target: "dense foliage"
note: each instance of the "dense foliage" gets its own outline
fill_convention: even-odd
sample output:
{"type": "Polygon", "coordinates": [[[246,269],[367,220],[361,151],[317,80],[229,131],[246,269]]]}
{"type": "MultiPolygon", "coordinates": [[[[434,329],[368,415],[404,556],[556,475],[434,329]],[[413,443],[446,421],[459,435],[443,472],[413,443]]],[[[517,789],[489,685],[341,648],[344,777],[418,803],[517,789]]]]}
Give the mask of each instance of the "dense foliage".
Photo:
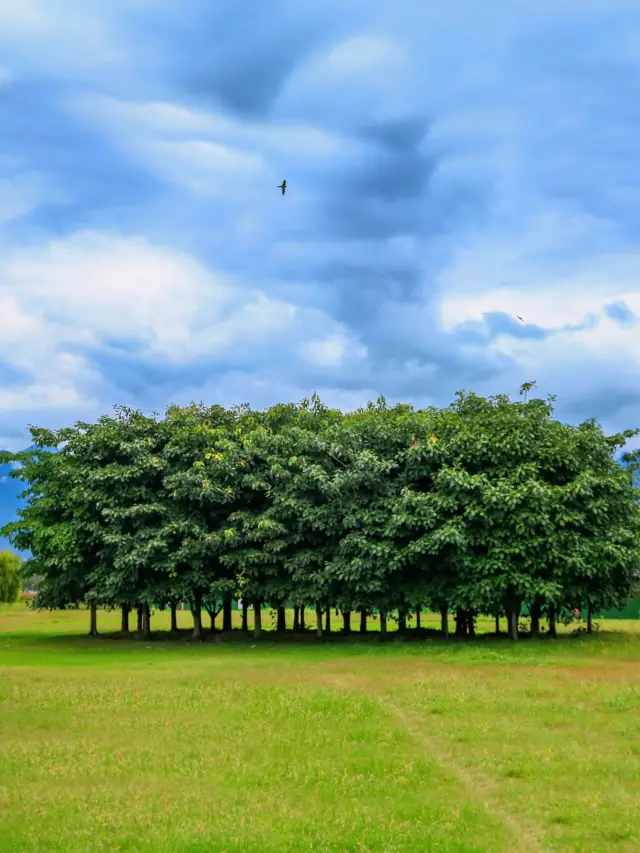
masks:
{"type": "Polygon", "coordinates": [[[255,633],[261,632],[261,605],[276,609],[279,629],[284,629],[284,604],[295,607],[296,627],[303,628],[305,608],[315,607],[320,635],[328,627],[333,609],[342,612],[344,632],[351,632],[351,614],[360,613],[360,630],[366,630],[367,615],[378,611],[383,635],[390,617],[405,631],[409,615],[428,609],[442,613],[442,631],[448,632],[448,613],[454,610],[458,635],[472,635],[477,614],[507,615],[510,636],[516,639],[523,605],[529,610],[532,632],[538,633],[543,615],[553,635],[556,621],[577,608],[596,609],[621,606],[640,577],[640,514],[633,476],[637,454],[629,454],[626,469],[614,457],[637,430],[607,437],[594,420],[572,427],[553,419],[552,400],[525,399],[534,384],[527,382],[522,403],[461,393],[446,409],[388,406],[384,399],[349,414],[325,407],[318,398],[256,412],[244,407],[170,406],[163,419],[120,407],[94,424],[80,423],[56,432],[32,427],[33,448],[0,459],[20,463],[11,475],[25,480],[27,505],[3,531],[17,548],[31,551],[26,570],[41,577],[35,606],[55,608],[83,599],[91,605],[93,633],[97,606],[121,607],[126,631],[130,609],[138,608],[139,628],[149,637],[151,606],[171,608],[174,628],[177,602],[188,601],[194,617],[194,638],[202,636],[202,610],[208,610],[214,630],[217,613],[223,611],[223,631],[231,628],[231,600],[237,596],[254,605],[255,633]]]}

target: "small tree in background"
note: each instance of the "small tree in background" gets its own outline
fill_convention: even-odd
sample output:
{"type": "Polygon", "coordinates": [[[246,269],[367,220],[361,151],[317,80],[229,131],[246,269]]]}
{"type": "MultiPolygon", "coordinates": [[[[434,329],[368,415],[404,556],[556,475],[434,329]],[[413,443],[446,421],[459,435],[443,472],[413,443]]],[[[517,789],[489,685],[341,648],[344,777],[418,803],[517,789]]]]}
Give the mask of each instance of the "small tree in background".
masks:
{"type": "Polygon", "coordinates": [[[22,559],[19,555],[7,550],[0,552],[0,603],[12,603],[16,601],[21,588],[21,573],[22,559]]]}

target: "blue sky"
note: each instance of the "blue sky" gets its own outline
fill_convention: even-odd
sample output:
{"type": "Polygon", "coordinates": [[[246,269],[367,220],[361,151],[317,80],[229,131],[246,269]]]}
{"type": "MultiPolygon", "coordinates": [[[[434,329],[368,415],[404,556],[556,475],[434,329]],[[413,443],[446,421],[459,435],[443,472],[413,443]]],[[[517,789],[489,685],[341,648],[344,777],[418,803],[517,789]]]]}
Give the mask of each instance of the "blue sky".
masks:
{"type": "MultiPolygon", "coordinates": [[[[306,3],[301,0],[190,0],[188,4],[160,0],[15,0],[0,6],[0,445],[13,451],[28,445],[27,424],[55,427],[107,413],[115,403],[162,411],[169,402],[271,403],[299,399],[316,390],[326,402],[349,410],[384,392],[390,401],[447,404],[458,389],[515,395],[523,381],[536,380],[541,395],[557,394],[557,415],[572,423],[594,415],[609,430],[640,425],[640,248],[640,158],[640,6],[636,0],[564,0],[558,7],[535,0],[452,0],[444,5],[407,0],[306,3]],[[276,186],[285,178],[290,189],[284,199],[276,186]]],[[[0,514],[15,500],[0,481],[0,514]]]]}

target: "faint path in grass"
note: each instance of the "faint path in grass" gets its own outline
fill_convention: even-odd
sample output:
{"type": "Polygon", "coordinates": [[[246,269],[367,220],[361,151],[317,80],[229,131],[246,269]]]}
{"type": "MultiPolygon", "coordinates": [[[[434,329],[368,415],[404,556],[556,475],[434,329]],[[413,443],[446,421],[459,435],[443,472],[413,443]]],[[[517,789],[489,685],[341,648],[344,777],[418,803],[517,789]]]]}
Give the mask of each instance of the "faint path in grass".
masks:
{"type": "MultiPolygon", "coordinates": [[[[488,813],[500,820],[513,839],[509,853],[547,853],[549,848],[543,846],[543,828],[505,810],[500,801],[499,785],[490,778],[468,770],[457,762],[452,752],[436,737],[425,732],[422,722],[415,716],[367,684],[366,697],[375,699],[386,713],[394,718],[419,746],[426,757],[437,758],[438,762],[453,776],[464,791],[468,800],[484,807],[488,813]]],[[[327,673],[325,677],[327,683],[339,689],[351,692],[364,692],[357,684],[357,679],[336,675],[331,675],[327,673]]]]}

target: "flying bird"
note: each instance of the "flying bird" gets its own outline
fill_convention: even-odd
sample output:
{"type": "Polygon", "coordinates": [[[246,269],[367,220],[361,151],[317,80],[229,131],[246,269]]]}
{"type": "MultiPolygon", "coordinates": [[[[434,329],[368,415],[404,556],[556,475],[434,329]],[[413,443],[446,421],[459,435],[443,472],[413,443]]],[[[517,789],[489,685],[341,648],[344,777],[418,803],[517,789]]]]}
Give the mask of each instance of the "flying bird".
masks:
{"type": "Polygon", "coordinates": [[[285,178],[285,180],[283,180],[282,184],[277,186],[281,189],[283,197],[285,195],[287,183],[285,178]]]}
{"type": "Polygon", "coordinates": [[[518,319],[522,322],[524,322],[523,318],[518,315],[516,315],[517,319],[518,319]]]}

